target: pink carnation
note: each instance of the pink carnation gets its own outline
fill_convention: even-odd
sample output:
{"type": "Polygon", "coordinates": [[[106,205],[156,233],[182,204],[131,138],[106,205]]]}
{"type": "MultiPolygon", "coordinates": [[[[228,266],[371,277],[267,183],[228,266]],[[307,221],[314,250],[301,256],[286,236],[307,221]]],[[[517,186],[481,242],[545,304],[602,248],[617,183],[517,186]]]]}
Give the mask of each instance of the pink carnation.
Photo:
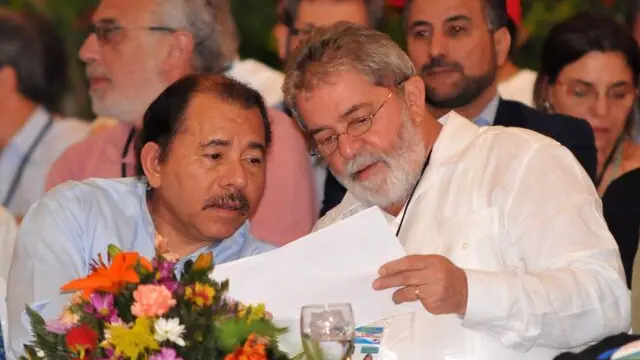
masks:
{"type": "Polygon", "coordinates": [[[156,316],[161,316],[174,306],[176,305],[176,301],[172,296],[171,292],[165,287],[161,285],[139,285],[133,294],[135,302],[132,306],[131,310],[134,315],[138,317],[147,316],[153,317],[156,316]]]}

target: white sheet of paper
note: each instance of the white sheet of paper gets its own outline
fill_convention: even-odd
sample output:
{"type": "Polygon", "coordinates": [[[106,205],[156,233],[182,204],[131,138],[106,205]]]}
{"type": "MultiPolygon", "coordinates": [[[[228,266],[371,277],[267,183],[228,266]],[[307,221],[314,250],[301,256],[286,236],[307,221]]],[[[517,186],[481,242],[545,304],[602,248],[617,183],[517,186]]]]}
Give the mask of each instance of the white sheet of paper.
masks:
{"type": "Polygon", "coordinates": [[[395,305],[392,300],[393,289],[377,291],[372,288],[372,283],[378,276],[378,270],[381,265],[406,255],[405,251],[393,233],[380,209],[373,207],[318,232],[308,235],[285,246],[267,253],[216,266],[213,274],[217,281],[230,279],[229,296],[246,304],[264,303],[278,325],[288,327],[290,332],[279,340],[283,349],[293,356],[301,351],[299,328],[301,306],[312,304],[348,302],[352,304],[356,326],[366,325],[391,316],[405,314],[422,308],[418,302],[395,305]]]}

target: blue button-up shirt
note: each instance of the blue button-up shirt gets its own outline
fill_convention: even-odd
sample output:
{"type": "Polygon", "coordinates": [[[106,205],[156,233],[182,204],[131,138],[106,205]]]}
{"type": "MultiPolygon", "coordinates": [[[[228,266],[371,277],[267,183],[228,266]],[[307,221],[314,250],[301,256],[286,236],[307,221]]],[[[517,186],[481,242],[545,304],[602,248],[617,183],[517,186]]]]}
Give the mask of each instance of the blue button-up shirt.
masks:
{"type": "Polygon", "coordinates": [[[55,119],[50,127],[45,129],[49,120],[54,118],[44,107],[36,107],[23,127],[15,134],[7,145],[0,153],[0,205],[10,192],[11,184],[19,171],[20,164],[27,155],[29,148],[33,146],[42,132],[42,137],[27,160],[18,186],[15,190],[13,197],[9,203],[3,205],[16,216],[23,216],[34,202],[41,198],[44,193],[45,180],[52,165],[67,147],[82,139],[89,133],[89,123],[80,120],[67,118],[63,119],[55,119]]]}
{"type": "Polygon", "coordinates": [[[500,96],[496,95],[492,101],[488,104],[478,116],[473,119],[475,124],[481,126],[490,126],[494,124],[500,100],[500,96]]]}
{"type": "MultiPolygon", "coordinates": [[[[90,271],[90,264],[100,253],[106,259],[107,246],[112,243],[125,251],[135,251],[148,258],[152,258],[155,253],[155,229],[147,206],[145,185],[136,178],[117,179],[92,179],[81,182],[68,182],[54,189],[34,205],[25,218],[19,231],[8,283],[9,338],[13,352],[20,355],[23,343],[30,341],[29,325],[23,314],[25,304],[30,305],[47,319],[55,319],[64,306],[68,304],[69,295],[60,296],[60,287],[71,280],[86,276],[90,271]]],[[[270,250],[275,247],[257,240],[250,235],[248,221],[230,238],[202,249],[180,260],[178,268],[204,251],[213,251],[216,264],[224,263],[270,250]]]]}

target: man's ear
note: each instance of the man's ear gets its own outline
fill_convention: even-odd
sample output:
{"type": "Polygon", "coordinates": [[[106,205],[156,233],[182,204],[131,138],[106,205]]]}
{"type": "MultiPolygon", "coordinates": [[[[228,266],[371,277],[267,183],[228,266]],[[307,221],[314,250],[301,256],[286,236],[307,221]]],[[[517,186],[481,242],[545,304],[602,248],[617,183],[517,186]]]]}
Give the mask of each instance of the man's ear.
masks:
{"type": "Polygon", "coordinates": [[[424,120],[426,108],[425,105],[425,86],[423,80],[418,76],[413,76],[406,80],[405,80],[402,86],[404,90],[404,99],[410,113],[411,118],[415,125],[419,125],[424,120]]]}
{"type": "Polygon", "coordinates": [[[278,55],[281,61],[285,62],[287,55],[289,43],[289,30],[286,25],[281,23],[277,23],[273,28],[272,33],[275,38],[277,47],[278,55]]]}
{"type": "MultiPolygon", "coordinates": [[[[508,31],[507,27],[502,27],[493,34],[493,38],[496,55],[496,59],[498,67],[502,66],[506,62],[508,58],[510,48],[515,39],[511,39],[511,37],[508,31]]],[[[515,46],[515,42],[513,45],[515,46]]]]}
{"type": "Polygon", "coordinates": [[[161,185],[161,151],[159,145],[153,142],[147,142],[143,147],[140,154],[140,162],[145,176],[150,187],[157,188],[161,185]]]}
{"type": "Polygon", "coordinates": [[[167,55],[163,64],[163,69],[168,73],[176,71],[180,71],[182,74],[190,72],[195,46],[195,41],[192,35],[185,31],[177,31],[171,35],[171,40],[167,54],[167,55]]]}

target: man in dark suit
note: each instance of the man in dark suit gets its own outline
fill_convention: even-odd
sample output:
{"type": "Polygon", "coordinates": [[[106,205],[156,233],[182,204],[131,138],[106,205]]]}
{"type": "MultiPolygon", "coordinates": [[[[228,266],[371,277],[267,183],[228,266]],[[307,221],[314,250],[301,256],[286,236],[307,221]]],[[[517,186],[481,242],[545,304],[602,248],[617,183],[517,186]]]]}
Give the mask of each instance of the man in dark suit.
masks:
{"type": "Polygon", "coordinates": [[[507,27],[507,14],[504,0],[408,0],[405,6],[405,18],[408,52],[426,85],[426,102],[431,112],[439,117],[453,110],[475,122],[478,126],[495,125],[526,128],[550,137],[567,147],[575,156],[593,180],[596,172],[596,151],[593,132],[587,121],[562,115],[548,115],[516,102],[501,99],[497,90],[497,72],[508,56],[511,40],[507,27]]]}

